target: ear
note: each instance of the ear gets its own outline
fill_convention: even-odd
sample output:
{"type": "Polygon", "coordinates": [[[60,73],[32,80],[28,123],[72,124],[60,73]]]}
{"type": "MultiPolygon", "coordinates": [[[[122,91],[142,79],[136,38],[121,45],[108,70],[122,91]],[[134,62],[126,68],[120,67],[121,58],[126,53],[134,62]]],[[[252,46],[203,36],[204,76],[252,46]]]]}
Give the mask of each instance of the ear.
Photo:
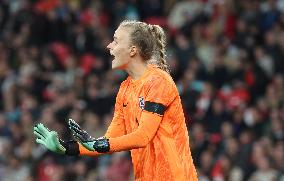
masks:
{"type": "Polygon", "coordinates": [[[135,56],[138,52],[138,50],[136,46],[131,46],[130,49],[130,57],[131,57],[135,56]]]}

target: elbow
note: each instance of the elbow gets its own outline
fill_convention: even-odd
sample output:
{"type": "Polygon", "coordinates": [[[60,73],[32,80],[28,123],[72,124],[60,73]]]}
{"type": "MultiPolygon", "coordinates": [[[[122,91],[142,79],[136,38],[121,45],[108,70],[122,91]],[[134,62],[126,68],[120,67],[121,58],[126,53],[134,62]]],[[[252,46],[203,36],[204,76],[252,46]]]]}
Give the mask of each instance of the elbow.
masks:
{"type": "Polygon", "coordinates": [[[147,146],[153,138],[154,137],[150,134],[147,134],[147,132],[140,130],[136,132],[136,135],[139,141],[138,141],[136,146],[138,147],[136,148],[143,148],[147,146]]]}
{"type": "Polygon", "coordinates": [[[140,140],[139,145],[136,145],[140,148],[143,148],[147,146],[149,143],[150,142],[147,136],[146,135],[142,135],[144,136],[141,136],[140,140]]]}
{"type": "Polygon", "coordinates": [[[145,148],[148,144],[150,142],[144,142],[138,146],[140,147],[138,148],[145,148]]]}

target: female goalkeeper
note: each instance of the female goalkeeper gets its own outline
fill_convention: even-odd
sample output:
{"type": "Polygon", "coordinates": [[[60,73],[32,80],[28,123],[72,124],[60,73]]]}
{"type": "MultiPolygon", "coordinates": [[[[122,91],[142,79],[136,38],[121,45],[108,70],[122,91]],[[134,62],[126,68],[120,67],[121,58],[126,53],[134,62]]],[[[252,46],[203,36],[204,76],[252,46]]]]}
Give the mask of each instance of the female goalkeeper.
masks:
{"type": "Polygon", "coordinates": [[[170,181],[174,180],[179,181],[197,181],[197,175],[190,152],[188,132],[186,127],[184,115],[179,94],[175,84],[170,75],[165,59],[165,35],[163,30],[160,26],[147,24],[143,22],[131,21],[123,21],[116,30],[112,41],[107,47],[114,58],[112,62],[112,69],[123,69],[130,75],[121,85],[116,98],[115,109],[113,119],[104,137],[96,139],[92,137],[70,118],[69,121],[69,128],[78,141],[73,141],[65,142],[59,139],[55,131],[50,131],[41,123],[34,127],[34,133],[37,138],[36,142],[42,144],[52,151],[63,154],[70,155],[84,155],[95,156],[101,154],[130,150],[134,169],[135,180],[151,181],[153,180],[158,181],[163,180],[170,181]]]}

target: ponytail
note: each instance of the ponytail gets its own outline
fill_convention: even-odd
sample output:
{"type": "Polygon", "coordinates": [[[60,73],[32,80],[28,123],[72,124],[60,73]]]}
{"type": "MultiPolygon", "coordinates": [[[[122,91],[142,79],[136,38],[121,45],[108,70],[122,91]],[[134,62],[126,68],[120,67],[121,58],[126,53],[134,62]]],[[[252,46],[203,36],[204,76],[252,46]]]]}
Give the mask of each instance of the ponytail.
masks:
{"type": "Polygon", "coordinates": [[[166,48],[165,50],[166,44],[166,36],[162,28],[158,25],[150,25],[149,23],[149,28],[153,36],[156,41],[155,52],[153,56],[154,56],[155,62],[152,62],[155,64],[161,69],[169,73],[170,73],[170,71],[168,63],[166,61],[166,48]]]}

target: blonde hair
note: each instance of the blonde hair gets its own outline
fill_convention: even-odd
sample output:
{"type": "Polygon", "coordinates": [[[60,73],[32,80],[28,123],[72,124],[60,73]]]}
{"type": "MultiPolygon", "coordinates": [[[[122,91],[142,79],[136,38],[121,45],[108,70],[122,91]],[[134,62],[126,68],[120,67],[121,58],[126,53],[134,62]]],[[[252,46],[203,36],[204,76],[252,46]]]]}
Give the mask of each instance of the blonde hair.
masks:
{"type": "Polygon", "coordinates": [[[118,26],[127,27],[131,29],[130,36],[131,43],[132,43],[138,47],[140,56],[149,63],[157,65],[157,67],[169,73],[170,72],[169,67],[169,66],[166,61],[165,49],[166,45],[166,36],[163,29],[158,25],[151,25],[143,22],[131,20],[125,20],[118,26]]]}

